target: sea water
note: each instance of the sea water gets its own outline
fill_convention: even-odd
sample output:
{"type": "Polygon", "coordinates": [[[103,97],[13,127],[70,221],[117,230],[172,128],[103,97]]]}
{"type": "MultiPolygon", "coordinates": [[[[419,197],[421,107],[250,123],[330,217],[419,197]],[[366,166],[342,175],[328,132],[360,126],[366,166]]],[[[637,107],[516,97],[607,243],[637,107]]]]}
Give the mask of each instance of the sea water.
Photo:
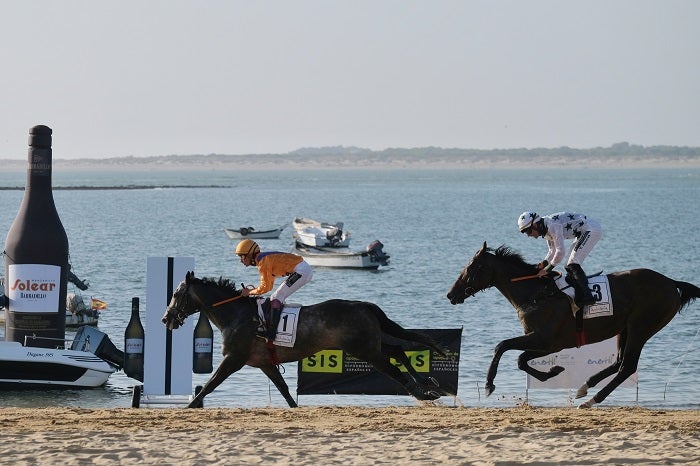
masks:
{"type": "MultiPolygon", "coordinates": [[[[499,407],[528,403],[539,406],[563,406],[575,404],[570,390],[527,390],[525,373],[517,369],[517,351],[506,352],[500,363],[494,394],[486,398],[482,386],[496,343],[523,334],[514,309],[496,289],[490,289],[452,307],[445,295],[463,268],[485,241],[492,248],[506,243],[534,264],[546,255],[546,243],[517,233],[516,219],[524,209],[546,214],[564,210],[580,212],[599,219],[604,235],[584,264],[586,272],[626,270],[641,267],[652,268],[672,278],[700,285],[698,274],[700,211],[700,168],[653,169],[427,169],[376,169],[264,171],[54,171],[53,186],[81,188],[54,190],[54,198],[68,236],[73,272],[91,284],[84,297],[94,296],[109,303],[100,318],[99,327],[121,349],[132,297],[141,297],[142,319],[146,308],[146,261],[151,256],[194,256],[197,276],[226,277],[238,283],[258,284],[257,270],[243,267],[233,252],[236,243],[225,235],[223,227],[275,227],[300,216],[331,222],[343,221],[352,238],[352,249],[361,249],[378,238],[391,258],[391,264],[376,271],[316,268],[312,282],[294,295],[292,301],[309,304],[332,298],[358,299],[378,303],[391,318],[408,328],[463,328],[457,398],[442,397],[440,404],[499,407]]],[[[647,343],[640,358],[638,388],[618,388],[605,401],[605,405],[686,408],[700,408],[700,387],[696,382],[700,367],[700,342],[698,320],[700,302],[695,302],[647,343]]],[[[3,391],[0,406],[130,407],[132,388],[139,383],[120,372],[113,374],[104,387],[90,390],[32,391],[3,391]]],[[[204,400],[207,407],[287,406],[277,390],[258,369],[246,367],[231,376],[204,400]]],[[[0,237],[5,237],[21,203],[26,172],[0,172],[0,184],[0,194],[0,237]]],[[[409,396],[298,396],[299,405],[409,406],[418,403],[409,396]]],[[[277,240],[259,240],[263,250],[292,250],[292,229],[288,227],[277,240]]],[[[281,366],[293,396],[296,392],[296,362],[281,366]]],[[[215,330],[215,367],[220,360],[220,334],[215,330]]],[[[193,385],[203,385],[209,375],[194,374],[193,385]]]]}

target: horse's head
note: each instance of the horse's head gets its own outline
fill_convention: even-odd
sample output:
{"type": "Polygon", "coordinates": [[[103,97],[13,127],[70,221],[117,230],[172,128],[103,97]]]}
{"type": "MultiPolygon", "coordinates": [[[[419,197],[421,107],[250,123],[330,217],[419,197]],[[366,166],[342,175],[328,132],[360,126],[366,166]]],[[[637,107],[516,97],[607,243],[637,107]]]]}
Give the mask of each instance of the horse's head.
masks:
{"type": "Polygon", "coordinates": [[[191,285],[193,281],[197,280],[194,275],[194,272],[187,272],[185,279],[178,286],[172,296],[162,320],[168,329],[173,330],[181,326],[186,318],[198,310],[201,304],[200,300],[191,292],[191,285]]]}
{"type": "Polygon", "coordinates": [[[485,267],[485,262],[489,249],[485,241],[483,246],[474,256],[458,277],[448,293],[447,297],[453,305],[462,303],[468,298],[472,296],[479,291],[481,291],[491,286],[491,279],[490,275],[485,267]]]}

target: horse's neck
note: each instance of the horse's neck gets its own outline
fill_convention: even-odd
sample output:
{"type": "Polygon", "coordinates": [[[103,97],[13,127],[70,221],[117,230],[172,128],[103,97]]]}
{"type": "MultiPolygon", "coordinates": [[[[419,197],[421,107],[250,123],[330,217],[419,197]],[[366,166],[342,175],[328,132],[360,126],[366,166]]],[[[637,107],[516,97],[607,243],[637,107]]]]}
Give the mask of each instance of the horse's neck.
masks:
{"type": "Polygon", "coordinates": [[[533,295],[534,294],[544,289],[546,285],[546,280],[539,278],[527,278],[523,280],[513,281],[515,279],[531,275],[528,271],[518,270],[505,273],[499,275],[494,285],[515,308],[525,303],[530,302],[533,295]]]}
{"type": "MultiPolygon", "coordinates": [[[[255,298],[241,297],[217,306],[211,306],[205,311],[209,319],[220,331],[223,327],[231,325],[231,323],[240,319],[245,320],[252,318],[256,312],[257,306],[255,298]]],[[[216,302],[221,302],[231,298],[229,297],[224,297],[216,302]]]]}

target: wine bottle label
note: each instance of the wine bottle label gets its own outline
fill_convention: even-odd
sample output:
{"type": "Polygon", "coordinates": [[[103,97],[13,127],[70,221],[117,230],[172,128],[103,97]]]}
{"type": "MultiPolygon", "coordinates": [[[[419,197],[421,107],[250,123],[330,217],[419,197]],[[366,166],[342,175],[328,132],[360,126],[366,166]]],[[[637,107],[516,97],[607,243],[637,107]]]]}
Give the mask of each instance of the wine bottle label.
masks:
{"type": "Polygon", "coordinates": [[[51,175],[52,167],[51,153],[50,149],[41,149],[33,148],[28,167],[31,171],[33,175],[40,175],[44,176],[51,175]]]}
{"type": "Polygon", "coordinates": [[[194,338],[194,353],[211,353],[213,349],[213,343],[211,338],[194,338]]]}
{"type": "Polygon", "coordinates": [[[125,341],[125,353],[132,354],[142,354],[144,351],[144,339],[136,339],[126,338],[125,341]]]}
{"type": "Polygon", "coordinates": [[[42,313],[59,312],[60,281],[61,267],[56,265],[34,264],[9,264],[8,269],[8,278],[6,284],[6,294],[9,299],[9,309],[16,313],[42,313]]]}

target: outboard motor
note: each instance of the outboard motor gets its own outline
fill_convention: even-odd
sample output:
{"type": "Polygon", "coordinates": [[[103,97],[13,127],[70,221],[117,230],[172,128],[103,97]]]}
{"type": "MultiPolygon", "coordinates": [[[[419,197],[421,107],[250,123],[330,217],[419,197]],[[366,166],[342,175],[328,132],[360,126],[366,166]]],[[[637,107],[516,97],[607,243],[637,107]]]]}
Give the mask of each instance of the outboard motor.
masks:
{"type": "Polygon", "coordinates": [[[389,263],[390,256],[383,251],[383,244],[379,240],[375,240],[367,246],[366,250],[375,262],[379,262],[380,265],[387,266],[389,263]]]}
{"type": "Polygon", "coordinates": [[[113,343],[106,334],[96,329],[89,326],[83,326],[78,329],[72,344],[71,350],[91,352],[111,365],[121,369],[124,364],[124,352],[116,348],[113,343]]]}
{"type": "Polygon", "coordinates": [[[340,221],[338,224],[332,225],[326,233],[326,237],[332,246],[338,243],[342,242],[343,231],[342,230],[344,224],[340,221]]]}

